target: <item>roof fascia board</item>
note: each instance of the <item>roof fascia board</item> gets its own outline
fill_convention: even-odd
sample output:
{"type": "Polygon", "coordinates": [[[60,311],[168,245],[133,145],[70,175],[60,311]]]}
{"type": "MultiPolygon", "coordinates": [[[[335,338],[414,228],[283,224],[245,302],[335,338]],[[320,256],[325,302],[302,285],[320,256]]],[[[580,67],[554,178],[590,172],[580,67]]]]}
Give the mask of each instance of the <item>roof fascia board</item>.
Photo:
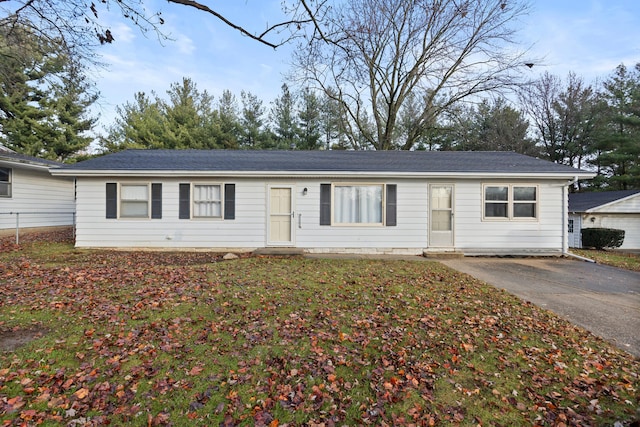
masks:
{"type": "Polygon", "coordinates": [[[44,164],[26,160],[21,160],[9,158],[4,158],[0,156],[0,162],[5,163],[5,162],[9,164],[13,167],[19,166],[30,169],[36,169],[38,170],[49,171],[53,169],[57,169],[59,167],[53,167],[49,164],[44,164]]]}
{"type": "Polygon", "coordinates": [[[337,171],[209,171],[165,170],[75,170],[53,168],[49,171],[56,176],[99,177],[202,177],[270,178],[333,178],[340,177],[351,178],[355,177],[370,178],[457,178],[508,179],[572,179],[576,177],[583,179],[593,178],[596,173],[552,173],[548,172],[542,173],[506,173],[484,172],[368,172],[353,171],[351,172],[337,171]]]}

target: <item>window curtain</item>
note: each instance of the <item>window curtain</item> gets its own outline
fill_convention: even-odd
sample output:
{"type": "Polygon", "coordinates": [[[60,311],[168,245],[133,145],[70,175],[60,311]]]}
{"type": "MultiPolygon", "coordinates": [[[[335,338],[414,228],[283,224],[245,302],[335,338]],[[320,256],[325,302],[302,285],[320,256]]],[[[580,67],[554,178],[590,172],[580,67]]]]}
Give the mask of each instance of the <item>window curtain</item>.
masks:
{"type": "Polygon", "coordinates": [[[120,190],[121,194],[121,217],[148,217],[148,185],[122,185],[120,190]]]}
{"type": "Polygon", "coordinates": [[[196,185],[194,188],[194,216],[199,217],[221,217],[221,189],[219,185],[196,185]]]}
{"type": "Polygon", "coordinates": [[[334,215],[334,219],[336,223],[360,223],[369,224],[382,222],[382,186],[336,186],[334,190],[334,198],[335,202],[334,215]]]}

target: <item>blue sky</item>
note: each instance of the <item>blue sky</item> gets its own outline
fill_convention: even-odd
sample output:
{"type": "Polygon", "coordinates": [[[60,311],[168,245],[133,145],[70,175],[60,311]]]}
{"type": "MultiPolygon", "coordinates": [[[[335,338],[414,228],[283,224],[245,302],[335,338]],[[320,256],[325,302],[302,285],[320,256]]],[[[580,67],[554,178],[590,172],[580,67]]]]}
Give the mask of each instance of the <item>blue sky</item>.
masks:
{"type": "MultiPolygon", "coordinates": [[[[113,44],[102,46],[99,52],[108,69],[96,71],[95,75],[102,98],[95,112],[101,116],[97,131],[114,120],[116,106],[133,100],[134,93],[141,91],[148,94],[154,91],[163,97],[171,83],[180,82],[184,76],[191,78],[200,90],[206,90],[217,99],[226,88],[230,90],[239,98],[241,90],[249,91],[261,98],[267,106],[279,94],[285,73],[289,70],[292,45],[275,50],[243,36],[208,14],[185,6],[172,4],[159,0],[147,0],[149,10],[161,10],[165,23],[162,28],[173,39],[160,42],[154,34],[143,35],[137,28],[114,13],[106,17],[116,39],[113,44]]],[[[519,37],[526,46],[532,45],[529,57],[542,58],[533,69],[524,71],[534,76],[545,71],[564,77],[571,71],[581,76],[588,82],[606,78],[621,62],[630,67],[640,62],[640,0],[531,0],[531,13],[522,19],[519,37]]],[[[209,2],[227,17],[248,28],[262,29],[266,22],[274,23],[282,18],[281,0],[226,0],[209,2]]]]}

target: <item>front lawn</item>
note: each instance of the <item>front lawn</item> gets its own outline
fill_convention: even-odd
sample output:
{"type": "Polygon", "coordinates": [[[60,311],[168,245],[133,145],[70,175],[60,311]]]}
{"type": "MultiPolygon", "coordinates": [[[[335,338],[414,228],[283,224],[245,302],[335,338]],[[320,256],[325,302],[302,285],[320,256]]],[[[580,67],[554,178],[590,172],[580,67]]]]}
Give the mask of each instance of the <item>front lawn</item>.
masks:
{"type": "Polygon", "coordinates": [[[584,257],[590,258],[599,263],[612,266],[634,271],[640,271],[640,255],[618,251],[609,251],[590,249],[578,249],[572,248],[571,252],[584,257]]]}
{"type": "Polygon", "coordinates": [[[14,351],[0,351],[0,424],[9,425],[163,425],[185,426],[200,425],[484,425],[630,425],[639,406],[640,361],[550,313],[434,262],[245,257],[230,262],[210,253],[79,251],[61,239],[50,243],[26,240],[19,250],[6,242],[0,255],[0,338],[25,334],[35,339],[14,351]]]}

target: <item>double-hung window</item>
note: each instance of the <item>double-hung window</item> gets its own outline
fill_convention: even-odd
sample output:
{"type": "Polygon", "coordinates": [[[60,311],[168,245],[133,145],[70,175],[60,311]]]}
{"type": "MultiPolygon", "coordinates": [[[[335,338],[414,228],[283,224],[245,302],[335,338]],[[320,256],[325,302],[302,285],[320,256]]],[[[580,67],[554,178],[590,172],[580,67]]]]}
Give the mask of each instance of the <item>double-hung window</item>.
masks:
{"type": "Polygon", "coordinates": [[[162,183],[106,183],[106,218],[109,219],[162,219],[162,183]]]}
{"type": "Polygon", "coordinates": [[[230,183],[220,184],[188,183],[179,183],[179,218],[187,220],[192,219],[214,219],[235,220],[235,184],[230,183]]]}
{"type": "Polygon", "coordinates": [[[149,186],[146,184],[122,184],[120,187],[120,218],[149,218],[149,186]]]}
{"type": "Polygon", "coordinates": [[[12,193],[12,169],[8,168],[0,168],[0,197],[11,197],[12,193]]]}
{"type": "Polygon", "coordinates": [[[222,218],[222,196],[221,185],[207,185],[193,184],[193,218],[222,218]]]}
{"type": "Polygon", "coordinates": [[[484,205],[483,218],[490,220],[534,220],[538,218],[538,187],[531,185],[484,185],[484,205]]]}

